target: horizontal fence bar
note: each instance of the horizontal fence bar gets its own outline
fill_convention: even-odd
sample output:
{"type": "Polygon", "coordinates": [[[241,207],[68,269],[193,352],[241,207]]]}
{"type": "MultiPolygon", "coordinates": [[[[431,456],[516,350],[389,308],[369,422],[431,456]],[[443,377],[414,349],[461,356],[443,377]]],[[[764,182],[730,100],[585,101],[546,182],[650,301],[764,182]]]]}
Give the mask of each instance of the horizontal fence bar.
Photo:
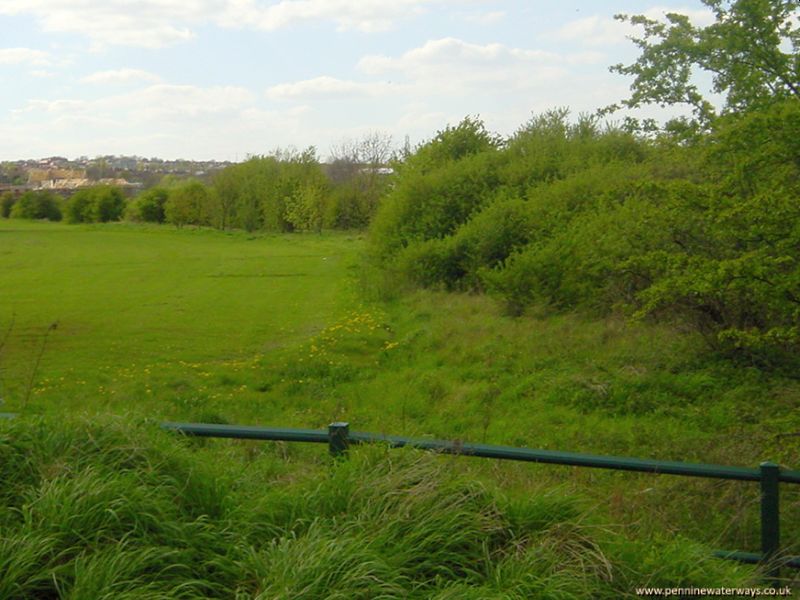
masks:
{"type": "MultiPolygon", "coordinates": [[[[316,430],[187,423],[163,423],[162,428],[179,431],[185,434],[206,437],[219,437],[241,439],[327,443],[331,454],[335,457],[344,455],[349,444],[383,443],[393,447],[410,447],[450,454],[508,460],[664,474],[745,481],[762,481],[762,469],[706,464],[606,456],[546,450],[537,450],[503,446],[385,435],[363,432],[350,432],[348,423],[332,423],[327,431],[316,430]]],[[[758,564],[770,559],[770,552],[755,553],[732,551],[714,551],[715,557],[752,564],[758,564]]],[[[800,556],[776,558],[774,571],[781,567],[800,568],[800,556]]],[[[800,472],[779,470],[775,475],[780,482],[800,483],[800,472]]]]}
{"type": "MultiPolygon", "coordinates": [[[[759,469],[718,465],[595,455],[567,452],[458,442],[382,435],[359,432],[350,432],[350,441],[356,443],[387,443],[395,448],[407,446],[453,454],[458,454],[479,457],[575,466],[710,478],[747,481],[759,481],[761,477],[759,469]]],[[[800,472],[781,471],[780,481],[800,483],[800,472]]]]}
{"type": "MultiPolygon", "coordinates": [[[[760,469],[708,464],[606,456],[547,450],[509,447],[503,446],[387,435],[350,431],[348,437],[349,443],[386,443],[393,447],[411,447],[445,453],[487,458],[620,470],[743,481],[761,481],[760,469]]],[[[330,443],[329,431],[318,430],[188,423],[163,423],[161,427],[197,436],[280,441],[292,441],[318,443],[330,443]]],[[[779,481],[800,484],[800,472],[780,470],[779,481]]]]}
{"type": "MultiPolygon", "coordinates": [[[[759,564],[762,560],[762,555],[757,553],[734,551],[714,551],[714,556],[718,558],[736,561],[749,564],[759,564]]],[[[774,560],[781,566],[800,569],[800,556],[782,557],[778,556],[774,560]]]]}
{"type": "Polygon", "coordinates": [[[318,443],[329,443],[329,435],[327,431],[320,430],[302,429],[270,428],[250,426],[239,426],[215,424],[180,423],[167,422],[160,424],[163,429],[178,431],[188,435],[203,437],[211,437],[260,440],[318,443]]]}

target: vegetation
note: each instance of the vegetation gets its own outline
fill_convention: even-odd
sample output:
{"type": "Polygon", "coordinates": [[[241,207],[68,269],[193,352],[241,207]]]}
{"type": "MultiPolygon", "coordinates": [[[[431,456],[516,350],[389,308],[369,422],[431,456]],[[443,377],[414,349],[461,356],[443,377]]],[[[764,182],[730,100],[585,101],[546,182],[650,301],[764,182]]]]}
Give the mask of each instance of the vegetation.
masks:
{"type": "MultiPolygon", "coordinates": [[[[696,76],[698,71],[713,76],[712,92],[725,96],[722,115],[738,114],[768,107],[773,103],[800,99],[800,66],[797,59],[800,48],[800,28],[797,21],[797,1],[790,0],[701,0],[715,15],[715,22],[705,27],[694,26],[686,15],[675,13],[667,14],[665,23],[642,16],[617,15],[617,19],[644,27],[644,37],[634,40],[641,51],[640,57],[631,65],[615,65],[611,70],[634,78],[629,99],[622,101],[621,105],[633,108],[646,104],[687,105],[693,110],[693,120],[678,119],[667,125],[667,129],[712,129],[718,112],[699,87],[696,76]]],[[[647,129],[654,129],[654,122],[644,124],[647,129]]],[[[620,106],[615,105],[604,110],[614,110],[620,106]]]]}
{"type": "Polygon", "coordinates": [[[42,220],[60,221],[62,216],[60,199],[53,192],[43,191],[27,191],[18,198],[14,197],[11,193],[5,194],[0,202],[0,209],[4,218],[34,219],[42,220]]]}
{"type": "MultiPolygon", "coordinates": [[[[0,399],[23,416],[0,427],[0,531],[0,596],[27,597],[493,597],[617,598],[631,596],[637,586],[735,586],[757,582],[757,570],[708,558],[713,548],[755,550],[759,545],[757,486],[442,457],[375,448],[352,451],[349,461],[332,462],[321,449],[294,445],[184,440],[157,430],[161,419],[321,428],[334,420],[349,420],[355,429],[604,454],[752,466],[765,459],[796,466],[800,351],[800,102],[794,89],[798,32],[787,2],[706,0],[718,22],[702,29],[674,14],[663,24],[632,16],[644,28],[639,61],[615,69],[636,79],[627,106],[688,101],[693,117],[665,124],[626,121],[619,127],[557,109],[534,117],[506,140],[470,116],[394,162],[391,180],[377,170],[386,163],[386,146],[379,136],[337,149],[333,168],[322,169],[313,150],[260,156],[223,170],[209,183],[167,180],[128,203],[108,187],[76,193],[64,207],[65,219],[78,225],[0,221],[0,252],[13,268],[0,271],[0,399]],[[691,75],[698,68],[713,72],[725,105],[713,110],[691,75]],[[329,231],[371,223],[368,238],[329,231]],[[124,208],[132,223],[94,224],[118,219],[124,208]]],[[[782,490],[784,548],[792,554],[800,549],[799,489],[782,490]]],[[[42,219],[34,201],[3,197],[3,215],[42,219]]]]}
{"type": "Polygon", "coordinates": [[[621,308],[639,318],[648,317],[687,325],[704,336],[713,350],[760,366],[794,368],[800,345],[800,279],[797,230],[800,169],[793,158],[800,149],[800,100],[785,100],[762,109],[718,119],[712,132],[688,146],[665,134],[652,142],[614,128],[601,129],[588,117],[571,124],[565,111],[553,111],[531,120],[502,146],[491,142],[481,123],[467,118],[458,128],[445,130],[406,161],[376,217],[371,233],[371,254],[378,266],[417,284],[456,290],[487,290],[502,299],[514,315],[543,304],[556,311],[579,309],[602,315],[621,308]],[[460,155],[451,149],[473,148],[460,155]]]}
{"type": "Polygon", "coordinates": [[[633,546],[620,553],[620,537],[580,518],[583,508],[570,496],[556,495],[511,499],[496,496],[481,485],[454,473],[445,460],[410,452],[363,451],[331,466],[318,463],[300,477],[290,471],[294,466],[273,453],[249,446],[197,447],[158,431],[153,424],[108,418],[96,423],[37,421],[3,424],[0,437],[4,486],[0,520],[5,536],[0,547],[0,591],[4,598],[37,597],[86,598],[205,598],[214,597],[285,598],[528,598],[537,596],[615,598],[628,597],[646,568],[665,560],[657,575],[646,574],[651,585],[704,585],[722,581],[731,586],[749,583],[748,569],[710,559],[699,546],[683,541],[678,555],[676,541],[633,546]]]}
{"type": "Polygon", "coordinates": [[[100,223],[120,220],[125,208],[125,199],[120,189],[115,187],[101,185],[79,190],[72,195],[65,206],[65,216],[68,223],[100,223]]]}
{"type": "MultiPolygon", "coordinates": [[[[24,411],[15,427],[29,427],[33,413],[84,415],[103,429],[118,414],[116,429],[130,427],[146,438],[122,447],[146,447],[162,419],[322,428],[333,420],[348,419],[356,429],[610,454],[749,465],[768,459],[796,465],[796,447],[785,443],[784,434],[800,429],[794,404],[798,389],[792,380],[707,359],[694,339],[648,323],[628,325],[619,317],[590,318],[577,315],[507,317],[485,296],[420,291],[389,303],[360,305],[348,274],[360,245],[343,235],[269,236],[131,225],[81,226],[3,223],[2,250],[17,268],[3,272],[3,332],[14,319],[0,362],[5,410],[24,411]],[[34,378],[28,406],[22,409],[32,366],[49,323],[58,320],[34,378]]],[[[495,500],[567,494],[581,507],[597,506],[584,518],[573,512],[562,527],[592,523],[585,532],[615,566],[610,598],[626,589],[621,582],[666,581],[714,548],[758,548],[757,490],[754,486],[632,475],[454,459],[446,468],[460,481],[479,481],[495,500]],[[671,536],[680,536],[665,547],[669,562],[655,551],[671,536]],[[610,526],[616,535],[599,534],[610,526]],[[638,560],[644,566],[627,571],[638,560]]],[[[217,442],[190,446],[181,452],[196,453],[198,480],[225,487],[224,469],[251,469],[248,457],[269,456],[278,478],[272,487],[253,469],[253,497],[284,489],[293,481],[326,478],[323,448],[281,444],[252,446],[217,442]]],[[[795,544],[797,494],[784,490],[784,544],[795,544]]],[[[708,579],[687,575],[679,581],[737,581],[724,563],[703,563],[708,579]]],[[[462,592],[469,587],[517,585],[479,579],[460,580],[462,592]]],[[[286,494],[288,506],[310,493],[307,488],[286,494]]],[[[230,511],[240,504],[240,496],[228,494],[230,511]]],[[[376,462],[401,460],[393,451],[376,462]]],[[[603,586],[587,575],[580,585],[603,586]]],[[[571,597],[593,597],[572,587],[571,597]]]]}

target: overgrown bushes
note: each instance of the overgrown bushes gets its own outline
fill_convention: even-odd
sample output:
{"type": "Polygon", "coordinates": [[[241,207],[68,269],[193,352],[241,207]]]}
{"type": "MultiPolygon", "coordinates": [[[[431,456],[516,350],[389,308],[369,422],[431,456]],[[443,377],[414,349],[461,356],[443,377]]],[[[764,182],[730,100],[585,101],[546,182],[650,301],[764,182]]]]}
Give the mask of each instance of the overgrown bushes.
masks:
{"type": "MultiPolygon", "coordinates": [[[[690,143],[664,135],[655,139],[640,138],[615,129],[600,130],[586,117],[571,125],[565,112],[554,111],[532,120],[504,144],[492,144],[475,152],[431,162],[427,157],[447,155],[449,129],[441,133],[407,161],[378,214],[371,230],[373,260],[419,285],[491,291],[516,314],[535,304],[557,310],[626,311],[634,316],[681,321],[702,334],[714,349],[764,365],[783,363],[800,349],[800,164],[800,101],[788,100],[750,113],[732,114],[717,121],[713,132],[690,143]]],[[[469,120],[457,130],[481,132],[481,125],[469,120]]]]}

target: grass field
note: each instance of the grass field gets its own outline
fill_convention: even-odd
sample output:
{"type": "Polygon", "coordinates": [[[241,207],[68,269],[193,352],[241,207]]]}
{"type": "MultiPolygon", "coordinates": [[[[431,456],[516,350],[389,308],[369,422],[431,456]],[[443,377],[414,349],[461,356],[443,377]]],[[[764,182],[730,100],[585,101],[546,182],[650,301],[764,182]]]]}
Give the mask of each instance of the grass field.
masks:
{"type": "MultiPolygon", "coordinates": [[[[61,441],[8,448],[6,480],[18,479],[30,487],[11,493],[20,512],[66,474],[57,453],[108,426],[112,436],[86,450],[63,486],[82,473],[88,487],[100,484],[102,468],[91,464],[126,447],[157,449],[171,478],[196,469],[208,480],[186,484],[215,508],[209,537],[240,530],[256,510],[275,539],[296,539],[267,551],[242,533],[222,587],[241,577],[262,583],[242,586],[244,596],[283,597],[275,590],[333,576],[330,556],[317,555],[310,545],[314,539],[333,554],[367,548],[363,561],[385,571],[364,573],[361,582],[343,582],[343,597],[404,597],[398,590],[416,588],[415,597],[525,597],[540,584],[519,578],[531,556],[510,551],[515,544],[547,554],[567,528],[583,524],[563,555],[549,555],[553,565],[567,565],[548,598],[619,597],[635,583],[679,581],[725,584],[746,580],[749,571],[696,562],[708,548],[758,550],[758,490],[752,485],[461,459],[446,459],[458,490],[484,490],[465,516],[503,533],[474,578],[455,567],[436,584],[430,570],[410,571],[398,579],[386,552],[397,540],[366,542],[384,507],[374,497],[352,506],[316,481],[332,476],[323,449],[281,444],[256,445],[222,441],[185,445],[153,432],[159,419],[188,420],[319,428],[338,418],[350,421],[354,429],[554,449],[752,466],[767,458],[797,469],[800,391],[798,382],[717,360],[703,353],[698,340],[662,327],[574,315],[533,314],[523,318],[509,318],[487,297],[429,292],[405,293],[387,301],[368,301],[358,235],[266,236],[126,225],[82,227],[0,220],[0,342],[0,373],[5,410],[44,415],[45,429],[61,441]],[[284,490],[282,514],[265,517],[256,489],[268,484],[284,490]],[[282,566],[286,581],[272,580],[262,552],[281,565],[306,559],[315,565],[304,575],[282,566]],[[560,527],[536,536],[517,522],[546,522],[551,508],[560,527]],[[519,527],[545,546],[518,541],[519,527]],[[582,564],[588,569],[576,588],[568,587],[582,564]],[[67,434],[50,432],[59,419],[69,422],[67,434]],[[615,579],[601,575],[607,560],[615,579]],[[369,588],[370,581],[383,581],[387,588],[369,588]],[[82,419],[97,420],[105,426],[86,426],[82,419]],[[370,589],[360,596],[349,585],[370,589]]],[[[381,465],[381,452],[366,452],[364,486],[422,468],[436,480],[445,459],[397,458],[399,472],[381,465]]],[[[799,495],[787,489],[783,501],[784,542],[791,547],[800,541],[799,495]]],[[[45,535],[29,521],[6,515],[19,534],[45,535]]],[[[182,507],[176,523],[198,518],[191,507],[182,507]]],[[[413,563],[428,551],[421,545],[406,548],[413,563]]],[[[227,595],[211,584],[192,595],[227,595]]],[[[349,472],[351,492],[358,495],[358,473],[349,472]]],[[[439,535],[450,525],[431,524],[427,534],[439,535]]],[[[421,526],[410,538],[423,540],[427,530],[421,526]]]]}
{"type": "Polygon", "coordinates": [[[342,314],[353,302],[345,274],[359,246],[344,236],[287,238],[135,226],[85,227],[0,221],[0,254],[4,266],[0,281],[0,325],[5,332],[12,327],[2,358],[2,374],[6,403],[15,410],[28,394],[30,375],[45,344],[30,395],[31,407],[55,406],[86,409],[107,404],[130,407],[156,394],[150,380],[180,385],[180,373],[190,374],[207,365],[250,360],[276,348],[302,341],[342,314]],[[47,333],[53,322],[58,327],[47,333]]]}

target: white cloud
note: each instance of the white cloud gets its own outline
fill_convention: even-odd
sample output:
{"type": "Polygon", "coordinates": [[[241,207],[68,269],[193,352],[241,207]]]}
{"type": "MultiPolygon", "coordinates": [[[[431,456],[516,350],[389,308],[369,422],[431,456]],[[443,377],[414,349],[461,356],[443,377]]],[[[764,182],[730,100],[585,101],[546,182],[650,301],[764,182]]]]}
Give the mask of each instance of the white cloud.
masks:
{"type": "Polygon", "coordinates": [[[339,79],[328,76],[322,76],[311,79],[295,82],[278,84],[268,89],[266,93],[267,97],[274,100],[323,99],[363,97],[373,97],[382,95],[392,91],[392,85],[380,82],[374,83],[365,83],[339,79]]]}
{"type": "Polygon", "coordinates": [[[245,88],[226,86],[203,87],[186,85],[156,84],[122,93],[110,94],[92,99],[67,98],[29,101],[21,108],[0,117],[0,156],[42,156],[56,154],[71,156],[103,154],[140,154],[166,157],[203,157],[234,158],[237,153],[263,153],[280,143],[285,144],[291,139],[300,139],[306,107],[292,106],[285,110],[265,110],[258,107],[258,96],[245,88]]]}
{"type": "MultiPolygon", "coordinates": [[[[589,46],[608,46],[627,42],[627,36],[638,35],[641,29],[606,15],[593,15],[566,23],[553,34],[556,39],[569,42],[577,42],[589,46]]],[[[666,13],[677,13],[687,15],[696,26],[706,26],[714,22],[714,15],[710,10],[702,9],[652,7],[640,13],[653,20],[665,20],[666,13]]]]}
{"type": "Polygon", "coordinates": [[[96,72],[82,78],[81,81],[85,83],[102,84],[126,84],[140,82],[147,82],[154,83],[160,81],[160,77],[152,73],[139,69],[123,68],[121,69],[109,70],[96,72]]]}
{"type": "Polygon", "coordinates": [[[468,65],[472,67],[482,67],[502,64],[512,64],[521,62],[543,64],[549,62],[556,62],[560,59],[557,54],[543,51],[512,48],[496,42],[484,45],[472,44],[456,38],[449,37],[428,41],[422,46],[413,49],[396,58],[391,58],[384,55],[365,56],[359,63],[359,69],[368,74],[381,74],[394,71],[402,71],[411,72],[420,69],[424,71],[443,66],[468,65]]]}
{"type": "Polygon", "coordinates": [[[429,6],[438,4],[469,3],[473,0],[395,0],[390,3],[383,0],[284,0],[268,4],[261,0],[1,0],[0,15],[33,15],[45,31],[75,33],[89,37],[96,45],[123,45],[156,48],[188,40],[194,36],[193,28],[208,23],[239,29],[245,28],[271,31],[303,23],[319,21],[334,23],[338,29],[370,32],[390,30],[397,22],[425,12],[429,6]]]}
{"type": "Polygon", "coordinates": [[[571,61],[585,61],[587,57],[567,57],[546,51],[515,48],[497,43],[481,45],[450,37],[437,40],[432,40],[397,57],[381,55],[366,56],[359,61],[358,68],[363,72],[370,75],[399,78],[413,84],[415,93],[440,93],[450,95],[469,93],[486,94],[504,89],[508,93],[558,79],[566,74],[566,68],[571,61]]]}
{"type": "Polygon", "coordinates": [[[0,48],[0,65],[22,65],[20,64],[39,66],[48,66],[53,64],[49,53],[40,50],[18,47],[16,48],[0,48]]]}
{"type": "Polygon", "coordinates": [[[391,28],[396,21],[424,12],[427,5],[434,4],[442,0],[396,0],[389,2],[382,0],[284,0],[266,7],[253,0],[231,0],[220,22],[229,26],[237,26],[244,25],[266,30],[273,30],[308,21],[333,21],[340,30],[358,30],[368,32],[383,31],[391,28]]]}
{"type": "Polygon", "coordinates": [[[256,97],[250,91],[240,87],[222,86],[204,88],[195,86],[181,85],[157,84],[129,92],[87,100],[62,99],[52,100],[32,100],[23,108],[14,112],[19,113],[46,113],[55,117],[75,118],[88,116],[98,119],[115,119],[140,122],[157,120],[167,116],[175,120],[190,119],[209,114],[234,112],[252,103],[256,97]]]}

